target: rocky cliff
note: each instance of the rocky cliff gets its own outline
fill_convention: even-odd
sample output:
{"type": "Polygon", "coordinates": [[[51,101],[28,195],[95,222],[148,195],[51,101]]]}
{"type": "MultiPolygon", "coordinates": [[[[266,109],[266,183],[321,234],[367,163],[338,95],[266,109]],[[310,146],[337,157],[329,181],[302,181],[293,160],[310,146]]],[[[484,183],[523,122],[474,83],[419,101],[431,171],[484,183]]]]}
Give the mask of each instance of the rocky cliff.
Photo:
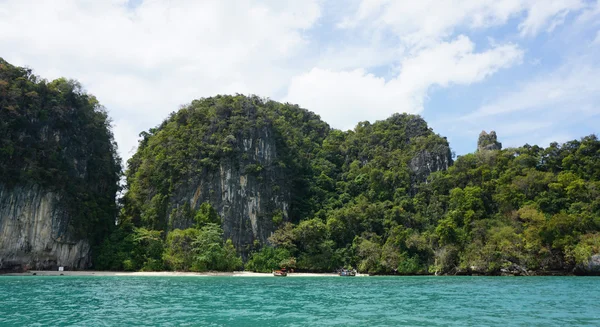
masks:
{"type": "Polygon", "coordinates": [[[497,141],[497,135],[495,131],[491,131],[489,134],[485,131],[482,131],[479,136],[477,149],[479,150],[477,151],[492,150],[500,150],[502,149],[502,145],[501,143],[497,141]]]}
{"type": "Polygon", "coordinates": [[[67,211],[61,209],[59,196],[52,192],[45,191],[41,187],[34,185],[14,187],[10,189],[0,185],[0,270],[43,269],[55,269],[59,266],[64,266],[68,269],[81,269],[88,268],[90,264],[90,245],[87,240],[74,238],[68,224],[69,220],[67,211]]]}
{"type": "Polygon", "coordinates": [[[240,249],[256,240],[264,243],[276,226],[273,218],[277,216],[283,221],[287,221],[290,202],[290,185],[285,179],[283,168],[277,164],[278,155],[276,142],[273,130],[267,126],[260,128],[251,128],[245,136],[230,138],[229,142],[239,156],[226,156],[220,159],[215,169],[203,168],[199,174],[194,174],[173,191],[169,201],[167,218],[170,229],[185,229],[194,225],[192,217],[181,214],[181,210],[177,210],[188,204],[192,210],[198,210],[203,203],[210,203],[221,217],[225,237],[231,239],[236,247],[240,249]]]}
{"type": "Polygon", "coordinates": [[[117,210],[115,200],[121,169],[107,114],[96,98],[84,92],[76,81],[61,78],[50,82],[35,76],[30,69],[13,66],[0,58],[0,269],[46,269],[64,265],[69,269],[80,269],[89,267],[91,250],[114,228],[117,210]]]}
{"type": "Polygon", "coordinates": [[[196,100],[170,117],[158,127],[144,133],[137,152],[128,163],[127,180],[128,191],[124,197],[125,211],[122,219],[147,228],[168,232],[177,229],[185,229],[195,226],[195,216],[203,203],[208,203],[215,209],[221,218],[225,238],[231,239],[236,248],[243,253],[256,242],[264,244],[273,231],[282,223],[301,216],[298,212],[311,192],[305,185],[313,177],[309,161],[311,148],[321,143],[329,128],[312,113],[289,105],[284,105],[254,97],[217,96],[213,98],[196,100]]]}
{"type": "Polygon", "coordinates": [[[422,182],[426,182],[427,177],[432,173],[448,169],[452,163],[452,159],[449,146],[440,145],[430,149],[424,149],[418,152],[410,161],[409,166],[414,175],[413,179],[415,183],[422,182]]]}

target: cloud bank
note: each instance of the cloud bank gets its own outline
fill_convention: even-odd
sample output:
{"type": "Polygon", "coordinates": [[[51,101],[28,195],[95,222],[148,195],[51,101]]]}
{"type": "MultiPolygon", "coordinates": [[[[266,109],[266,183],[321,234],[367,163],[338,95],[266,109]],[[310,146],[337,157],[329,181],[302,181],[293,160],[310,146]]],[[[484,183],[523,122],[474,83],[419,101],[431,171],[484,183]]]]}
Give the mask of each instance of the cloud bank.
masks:
{"type": "MultiPolygon", "coordinates": [[[[77,79],[107,107],[115,122],[115,135],[123,157],[128,158],[136,144],[138,133],[156,125],[170,113],[192,99],[226,93],[252,93],[298,104],[321,115],[332,126],[345,129],[353,127],[358,121],[383,119],[395,112],[420,113],[433,122],[438,116],[452,117],[455,125],[437,124],[435,130],[448,136],[460,153],[467,150],[466,139],[476,136],[477,130],[491,126],[499,130],[500,136],[529,143],[550,139],[553,134],[542,130],[556,127],[568,120],[564,113],[574,109],[589,122],[597,119],[598,83],[593,82],[600,66],[593,54],[598,52],[600,6],[597,0],[496,0],[432,1],[353,0],[342,4],[329,0],[277,1],[112,0],[108,1],[61,0],[54,1],[0,0],[0,55],[13,64],[32,66],[37,74],[49,78],[64,76],[77,79]],[[544,119],[534,119],[539,112],[544,112],[544,119]],[[462,97],[453,96],[454,90],[460,90],[462,97]]],[[[577,136],[573,123],[554,135],[577,136]]]]}

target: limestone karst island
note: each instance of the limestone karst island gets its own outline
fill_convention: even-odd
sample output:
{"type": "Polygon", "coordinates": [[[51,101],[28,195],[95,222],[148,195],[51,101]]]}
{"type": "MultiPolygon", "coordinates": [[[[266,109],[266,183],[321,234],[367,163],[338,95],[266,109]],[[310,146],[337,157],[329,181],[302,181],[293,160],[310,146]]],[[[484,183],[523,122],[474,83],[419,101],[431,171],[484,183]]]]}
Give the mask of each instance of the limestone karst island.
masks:
{"type": "Polygon", "coordinates": [[[0,0],[0,327],[180,327],[432,327],[503,326],[584,327],[600,325],[600,0],[0,0]]]}
{"type": "Polygon", "coordinates": [[[351,131],[334,130],[317,115],[299,105],[278,102],[256,96],[224,95],[196,99],[170,115],[159,125],[141,133],[136,153],[124,164],[117,153],[109,115],[96,97],[83,91],[79,83],[69,79],[45,80],[28,68],[16,67],[0,58],[0,272],[47,270],[179,271],[240,271],[269,272],[283,268],[289,271],[330,273],[349,268],[368,275],[495,275],[600,274],[600,142],[594,134],[544,148],[527,144],[514,148],[503,148],[495,132],[482,132],[472,153],[455,157],[446,138],[435,133],[420,116],[398,113],[384,120],[358,123],[351,131]]]}

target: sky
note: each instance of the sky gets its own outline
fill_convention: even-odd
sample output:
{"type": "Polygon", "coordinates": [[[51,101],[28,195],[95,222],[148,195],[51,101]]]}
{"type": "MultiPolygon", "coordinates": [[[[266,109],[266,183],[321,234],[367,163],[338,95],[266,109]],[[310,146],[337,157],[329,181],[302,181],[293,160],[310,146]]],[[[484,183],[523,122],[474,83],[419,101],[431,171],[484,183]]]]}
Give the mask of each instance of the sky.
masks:
{"type": "Polygon", "coordinates": [[[15,65],[31,67],[37,75],[49,80],[64,77],[76,79],[108,109],[121,156],[126,160],[134,153],[140,133],[159,124],[172,112],[195,99],[220,94],[253,94],[299,105],[318,114],[334,128],[350,130],[359,122],[385,119],[397,111],[422,115],[437,134],[447,137],[454,152],[459,155],[475,151],[479,132],[495,130],[504,147],[562,142],[600,133],[600,0],[313,0],[238,0],[0,0],[0,57],[15,65]]]}

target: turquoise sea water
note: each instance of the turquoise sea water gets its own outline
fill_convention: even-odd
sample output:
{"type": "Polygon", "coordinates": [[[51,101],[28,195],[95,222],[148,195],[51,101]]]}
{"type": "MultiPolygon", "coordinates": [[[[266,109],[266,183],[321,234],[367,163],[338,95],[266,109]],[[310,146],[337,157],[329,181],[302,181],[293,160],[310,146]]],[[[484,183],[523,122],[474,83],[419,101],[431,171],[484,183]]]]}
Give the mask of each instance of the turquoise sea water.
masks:
{"type": "Polygon", "coordinates": [[[318,277],[103,277],[32,276],[14,277],[0,276],[0,326],[600,326],[600,278],[588,277],[318,277]]]}

